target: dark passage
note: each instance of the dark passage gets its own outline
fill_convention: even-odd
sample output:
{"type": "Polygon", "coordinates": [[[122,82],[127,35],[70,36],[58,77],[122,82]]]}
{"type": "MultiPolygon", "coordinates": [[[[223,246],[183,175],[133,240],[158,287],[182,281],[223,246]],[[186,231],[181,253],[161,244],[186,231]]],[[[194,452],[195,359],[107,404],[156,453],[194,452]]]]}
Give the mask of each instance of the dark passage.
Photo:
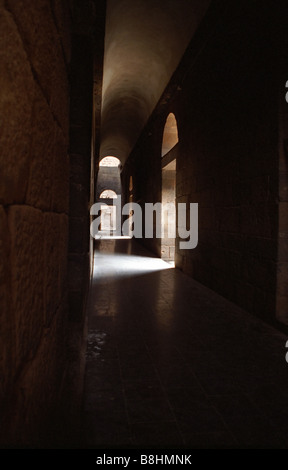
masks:
{"type": "Polygon", "coordinates": [[[163,448],[288,448],[288,342],[288,107],[288,1],[165,0],[0,0],[0,217],[0,448],[163,448]],[[114,233],[143,237],[140,246],[130,240],[105,240],[114,233]],[[97,218],[102,240],[95,242],[90,230],[97,218]],[[99,215],[93,211],[99,203],[99,215]]]}
{"type": "Polygon", "coordinates": [[[149,253],[139,245],[129,240],[104,240],[99,242],[95,253],[93,282],[89,302],[88,339],[83,410],[85,418],[84,446],[101,448],[130,447],[195,448],[280,447],[287,446],[288,408],[286,392],[288,384],[288,371],[285,356],[286,336],[247,314],[236,306],[149,253]]]}

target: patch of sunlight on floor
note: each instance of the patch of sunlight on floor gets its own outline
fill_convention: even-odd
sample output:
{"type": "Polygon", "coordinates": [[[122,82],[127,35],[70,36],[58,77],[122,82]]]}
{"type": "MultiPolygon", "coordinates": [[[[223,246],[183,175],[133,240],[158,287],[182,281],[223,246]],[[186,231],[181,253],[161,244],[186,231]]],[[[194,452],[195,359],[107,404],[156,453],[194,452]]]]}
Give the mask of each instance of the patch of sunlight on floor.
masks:
{"type": "Polygon", "coordinates": [[[95,280],[105,278],[112,278],[116,279],[136,275],[146,274],[159,271],[170,269],[174,267],[174,264],[172,265],[159,258],[141,256],[137,256],[132,254],[120,254],[96,253],[94,259],[94,265],[93,276],[95,280]]]}

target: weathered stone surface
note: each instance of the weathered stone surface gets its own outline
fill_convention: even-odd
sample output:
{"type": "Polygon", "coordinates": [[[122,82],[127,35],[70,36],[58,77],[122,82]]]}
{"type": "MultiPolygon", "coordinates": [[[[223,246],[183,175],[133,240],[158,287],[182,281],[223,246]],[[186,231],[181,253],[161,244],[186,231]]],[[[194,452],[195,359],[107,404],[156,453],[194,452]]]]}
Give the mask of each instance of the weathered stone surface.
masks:
{"type": "Polygon", "coordinates": [[[12,307],[14,312],[16,325],[16,343],[15,345],[18,365],[30,357],[34,355],[39,343],[41,337],[44,319],[43,316],[44,307],[43,302],[43,285],[45,269],[44,258],[44,219],[43,215],[40,211],[27,206],[13,206],[9,208],[8,218],[9,222],[9,230],[11,234],[11,271],[12,307]]]}
{"type": "Polygon", "coordinates": [[[69,126],[69,100],[68,65],[70,58],[70,26],[69,19],[71,2],[64,0],[39,0],[35,3],[22,0],[0,0],[1,13],[0,18],[0,61],[2,66],[0,76],[0,205],[0,221],[0,407],[7,404],[7,420],[14,440],[31,445],[46,418],[50,420],[50,413],[58,402],[65,366],[65,335],[68,314],[67,279],[69,180],[68,140],[69,126]]]}
{"type": "Polygon", "coordinates": [[[68,214],[69,200],[69,162],[67,144],[63,134],[60,129],[56,125],[55,134],[55,148],[54,152],[53,175],[53,202],[52,206],[53,210],[60,213],[64,213],[68,214]]]}
{"type": "Polygon", "coordinates": [[[22,411],[13,415],[12,432],[13,438],[22,444],[31,446],[31,442],[37,446],[49,444],[49,438],[52,445],[56,443],[61,426],[61,419],[59,413],[59,392],[65,369],[65,362],[66,358],[65,353],[66,342],[65,323],[67,320],[67,298],[65,297],[59,307],[49,328],[45,329],[39,347],[37,355],[30,361],[29,365],[18,380],[17,394],[15,400],[15,408],[22,411]],[[55,435],[52,431],[52,426],[55,426],[55,435]],[[58,422],[53,421],[58,417],[58,422]]]}
{"type": "MultiPolygon", "coordinates": [[[[12,0],[7,0],[7,6],[12,13],[19,30],[30,60],[32,68],[35,72],[37,79],[54,114],[68,139],[69,100],[68,98],[69,90],[67,72],[62,45],[54,20],[50,0],[42,0],[28,3],[22,0],[16,2],[12,0]]],[[[71,32],[67,29],[65,35],[67,41],[71,32]]],[[[69,24],[62,24],[62,32],[64,38],[64,29],[69,24]]]]}
{"type": "Polygon", "coordinates": [[[55,58],[60,47],[59,41],[57,39],[57,31],[52,16],[51,5],[49,0],[39,0],[36,2],[27,2],[24,0],[13,1],[15,0],[7,0],[6,5],[12,13],[16,22],[33,68],[35,72],[48,101],[50,101],[50,99],[54,84],[52,78],[56,64],[55,58]]]}
{"type": "Polygon", "coordinates": [[[55,148],[55,124],[51,112],[41,91],[37,87],[37,92],[34,103],[33,112],[33,117],[31,131],[32,138],[30,172],[29,181],[26,198],[26,203],[44,210],[50,210],[52,201],[52,192],[54,175],[53,172],[53,167],[55,148]]]}
{"type": "Polygon", "coordinates": [[[34,83],[27,57],[16,26],[11,15],[7,12],[3,11],[0,17],[0,41],[1,45],[0,54],[1,69],[0,78],[0,173],[1,177],[0,194],[0,202],[7,204],[23,202],[26,188],[29,171],[29,158],[31,131],[31,118],[34,88],[34,83]]]}
{"type": "Polygon", "coordinates": [[[66,216],[52,213],[47,213],[44,220],[45,226],[44,250],[45,262],[45,275],[44,279],[45,291],[45,324],[49,325],[59,306],[62,299],[63,291],[66,278],[67,250],[67,239],[68,233],[66,216]]]}

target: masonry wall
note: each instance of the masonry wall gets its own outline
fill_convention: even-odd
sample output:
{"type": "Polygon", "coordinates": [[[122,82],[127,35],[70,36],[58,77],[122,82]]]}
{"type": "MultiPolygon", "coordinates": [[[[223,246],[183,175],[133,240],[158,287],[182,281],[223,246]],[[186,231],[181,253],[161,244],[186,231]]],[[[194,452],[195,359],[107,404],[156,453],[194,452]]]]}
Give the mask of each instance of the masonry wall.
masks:
{"type": "Polygon", "coordinates": [[[85,313],[85,301],[89,287],[91,254],[93,247],[89,244],[90,206],[95,202],[95,183],[97,179],[98,158],[99,154],[100,124],[103,66],[106,0],[74,0],[73,28],[72,41],[72,55],[70,75],[71,86],[70,129],[70,198],[69,257],[69,309],[71,321],[82,324],[85,313]]]}
{"type": "MultiPolygon", "coordinates": [[[[179,238],[176,242],[176,266],[202,283],[251,312],[275,324],[277,314],[276,310],[278,247],[278,213],[279,205],[278,182],[278,97],[282,66],[281,45],[279,39],[279,25],[285,10],[282,3],[276,8],[268,1],[264,6],[258,2],[241,2],[241,5],[211,10],[188,49],[132,154],[124,173],[132,172],[132,162],[138,166],[134,179],[141,201],[161,201],[161,142],[165,121],[170,111],[175,114],[178,125],[179,143],[177,147],[177,202],[199,203],[199,243],[195,250],[179,250],[179,238]]],[[[142,240],[159,255],[159,240],[142,240]]]]}
{"type": "Polygon", "coordinates": [[[67,260],[69,181],[68,137],[69,131],[69,97],[68,66],[70,59],[70,8],[68,2],[41,0],[34,2],[8,0],[0,2],[0,59],[1,63],[0,86],[0,172],[1,176],[0,195],[0,336],[0,382],[1,444],[25,443],[37,435],[40,440],[49,416],[55,413],[55,405],[59,398],[65,371],[65,327],[67,320],[67,260]]]}
{"type": "Polygon", "coordinates": [[[100,166],[98,172],[97,176],[96,195],[96,200],[98,200],[102,192],[106,190],[111,190],[115,191],[117,195],[121,195],[121,184],[120,171],[118,167],[106,167],[100,166]]]}
{"type": "MultiPolygon", "coordinates": [[[[288,324],[288,294],[287,290],[288,280],[288,103],[287,86],[283,94],[283,85],[279,89],[279,152],[279,183],[278,187],[279,201],[278,212],[279,216],[278,225],[278,254],[277,277],[277,300],[276,311],[278,320],[288,324]]],[[[285,61],[285,66],[283,70],[281,85],[286,84],[288,73],[288,65],[285,61]]],[[[286,50],[288,50],[288,39],[286,36],[286,42],[283,41],[286,46],[286,50]]]]}

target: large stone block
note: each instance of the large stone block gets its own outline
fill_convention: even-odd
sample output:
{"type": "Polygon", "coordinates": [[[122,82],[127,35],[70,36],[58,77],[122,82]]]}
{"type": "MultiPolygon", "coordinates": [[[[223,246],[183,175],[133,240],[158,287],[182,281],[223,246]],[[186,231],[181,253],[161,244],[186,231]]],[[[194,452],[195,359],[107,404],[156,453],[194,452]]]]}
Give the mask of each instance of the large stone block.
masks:
{"type": "Polygon", "coordinates": [[[67,287],[67,267],[68,245],[67,241],[68,237],[68,217],[64,214],[47,213],[45,216],[45,237],[44,241],[45,271],[44,295],[45,309],[45,325],[49,326],[53,317],[62,301],[64,293],[67,287]]]}
{"type": "Polygon", "coordinates": [[[45,294],[45,324],[49,325],[55,313],[60,302],[61,295],[59,285],[59,263],[63,260],[59,258],[59,242],[61,234],[59,223],[59,217],[57,214],[47,213],[44,219],[45,226],[44,245],[45,267],[44,288],[45,294]]]}
{"type": "Polygon", "coordinates": [[[55,124],[48,105],[40,89],[37,88],[33,109],[33,117],[31,131],[32,139],[31,152],[30,175],[26,198],[26,203],[43,210],[50,210],[52,201],[52,192],[54,176],[53,169],[55,146],[55,124]]]}
{"type": "Polygon", "coordinates": [[[45,215],[45,247],[44,251],[45,255],[45,309],[46,315],[45,319],[46,325],[50,324],[52,319],[60,305],[66,288],[67,276],[67,259],[68,251],[67,247],[68,227],[68,217],[64,214],[57,214],[49,213],[45,215]]]}
{"type": "Polygon", "coordinates": [[[24,48],[16,26],[10,14],[4,11],[0,17],[0,60],[1,64],[0,83],[0,173],[1,177],[0,194],[0,202],[7,204],[23,202],[25,194],[29,172],[29,159],[31,131],[31,119],[34,90],[34,81],[24,48]]]}
{"type": "Polygon", "coordinates": [[[18,444],[38,447],[44,444],[46,446],[50,444],[50,439],[52,445],[56,443],[58,437],[57,433],[61,427],[61,422],[55,423],[55,417],[59,411],[59,400],[61,389],[61,385],[65,371],[65,360],[66,337],[65,330],[67,327],[67,299],[64,299],[57,311],[52,323],[49,328],[45,329],[36,355],[23,370],[18,380],[13,409],[12,434],[13,438],[18,444]],[[53,428],[55,432],[51,432],[53,428]]]}
{"type": "Polygon", "coordinates": [[[50,101],[51,96],[54,86],[54,77],[56,72],[55,68],[57,67],[56,59],[60,53],[61,46],[56,27],[53,20],[50,0],[39,0],[36,2],[28,2],[24,0],[7,0],[6,5],[12,13],[21,35],[32,66],[35,72],[48,101],[50,101]]]}
{"type": "Polygon", "coordinates": [[[11,278],[12,300],[12,307],[16,325],[16,343],[15,345],[18,365],[34,355],[39,343],[41,337],[44,320],[43,289],[44,274],[46,270],[44,259],[44,216],[40,211],[27,206],[13,206],[9,208],[8,218],[11,237],[11,278]]]}

